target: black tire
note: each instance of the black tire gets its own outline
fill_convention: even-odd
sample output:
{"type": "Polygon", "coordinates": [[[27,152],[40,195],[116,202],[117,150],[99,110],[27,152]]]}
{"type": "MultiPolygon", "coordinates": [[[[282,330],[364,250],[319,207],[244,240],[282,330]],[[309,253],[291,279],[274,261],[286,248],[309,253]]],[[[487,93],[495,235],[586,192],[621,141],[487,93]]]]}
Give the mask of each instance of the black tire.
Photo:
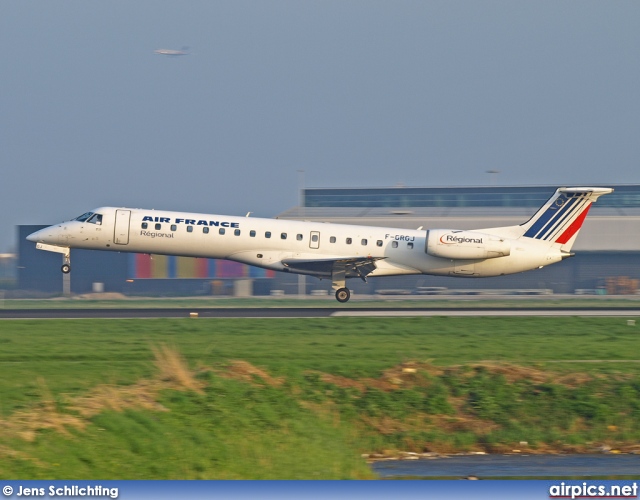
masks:
{"type": "Polygon", "coordinates": [[[336,291],[335,296],[337,301],[341,303],[345,303],[349,301],[350,297],[350,292],[348,288],[341,288],[336,291]]]}
{"type": "Polygon", "coordinates": [[[69,264],[63,264],[61,268],[62,273],[66,274],[70,273],[71,269],[71,268],[69,264]]]}

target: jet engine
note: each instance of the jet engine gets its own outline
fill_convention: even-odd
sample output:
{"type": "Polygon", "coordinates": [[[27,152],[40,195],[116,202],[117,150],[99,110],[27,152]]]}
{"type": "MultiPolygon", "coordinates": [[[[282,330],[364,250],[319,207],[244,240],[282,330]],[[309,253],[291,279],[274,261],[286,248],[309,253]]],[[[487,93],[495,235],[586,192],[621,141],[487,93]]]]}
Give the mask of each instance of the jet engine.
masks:
{"type": "Polygon", "coordinates": [[[427,230],[426,247],[425,252],[431,256],[452,259],[487,259],[511,255],[511,242],[507,239],[485,233],[470,231],[439,229],[427,230]]]}

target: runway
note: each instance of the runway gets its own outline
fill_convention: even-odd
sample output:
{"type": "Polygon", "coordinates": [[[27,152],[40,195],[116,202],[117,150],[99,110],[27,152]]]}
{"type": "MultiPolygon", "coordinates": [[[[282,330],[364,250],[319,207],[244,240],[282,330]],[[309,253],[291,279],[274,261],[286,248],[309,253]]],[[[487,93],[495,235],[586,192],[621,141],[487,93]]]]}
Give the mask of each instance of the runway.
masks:
{"type": "Polygon", "coordinates": [[[128,319],[165,318],[317,318],[340,317],[433,317],[438,316],[461,317],[524,317],[528,316],[545,317],[624,317],[631,318],[640,317],[640,309],[612,309],[542,308],[512,309],[478,308],[427,309],[411,308],[351,308],[337,307],[335,308],[165,308],[117,308],[33,309],[0,309],[0,319],[128,319]]]}

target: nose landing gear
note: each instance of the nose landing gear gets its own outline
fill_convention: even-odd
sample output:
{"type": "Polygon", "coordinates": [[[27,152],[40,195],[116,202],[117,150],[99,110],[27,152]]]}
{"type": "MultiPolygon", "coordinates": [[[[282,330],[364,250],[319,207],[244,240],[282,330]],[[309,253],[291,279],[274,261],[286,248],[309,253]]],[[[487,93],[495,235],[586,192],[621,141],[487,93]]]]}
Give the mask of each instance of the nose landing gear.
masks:
{"type": "Polygon", "coordinates": [[[71,270],[70,261],[70,249],[66,249],[66,252],[63,253],[63,265],[61,266],[61,270],[63,274],[69,274],[71,270]]]}
{"type": "Polygon", "coordinates": [[[69,274],[71,270],[70,261],[70,247],[66,247],[55,245],[46,244],[39,241],[36,245],[36,249],[63,254],[63,265],[61,266],[61,270],[63,274],[69,274]]]}

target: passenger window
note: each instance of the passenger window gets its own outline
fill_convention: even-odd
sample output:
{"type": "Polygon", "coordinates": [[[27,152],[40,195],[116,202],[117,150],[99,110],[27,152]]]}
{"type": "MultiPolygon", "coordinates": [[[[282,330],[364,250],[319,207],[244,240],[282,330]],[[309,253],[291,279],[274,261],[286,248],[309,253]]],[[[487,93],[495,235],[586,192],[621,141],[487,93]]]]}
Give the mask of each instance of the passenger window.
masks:
{"type": "Polygon", "coordinates": [[[413,245],[414,246],[412,242],[409,242],[407,245],[408,249],[413,249],[413,245]]]}
{"type": "Polygon", "coordinates": [[[239,229],[235,229],[234,231],[234,235],[236,236],[240,236],[241,232],[241,230],[239,229]]]}
{"type": "Polygon", "coordinates": [[[346,244],[352,244],[352,238],[346,238],[346,244]]]}
{"type": "Polygon", "coordinates": [[[362,246],[366,246],[368,243],[367,239],[362,239],[361,242],[362,246]]]}
{"type": "Polygon", "coordinates": [[[148,226],[147,222],[143,222],[141,225],[142,229],[147,229],[148,227],[148,226]]]}
{"type": "Polygon", "coordinates": [[[296,238],[298,241],[302,241],[303,237],[303,235],[301,234],[297,234],[296,238]]]}
{"type": "Polygon", "coordinates": [[[377,239],[376,244],[378,247],[382,247],[383,246],[383,242],[382,240],[378,240],[377,239]]]}
{"type": "Polygon", "coordinates": [[[176,231],[177,229],[177,225],[174,224],[170,226],[171,231],[176,231]]]}
{"type": "Polygon", "coordinates": [[[318,239],[318,235],[314,234],[311,238],[312,242],[318,242],[319,238],[318,239]]]}
{"type": "Polygon", "coordinates": [[[224,235],[225,233],[225,228],[219,228],[219,233],[220,235],[224,235]]]}
{"type": "Polygon", "coordinates": [[[398,243],[397,241],[393,241],[392,244],[392,248],[396,248],[398,247],[398,243]]]}
{"type": "Polygon", "coordinates": [[[336,238],[335,236],[331,236],[330,239],[330,243],[336,243],[336,238]]]}
{"type": "Polygon", "coordinates": [[[265,238],[271,238],[271,233],[272,232],[269,231],[265,232],[265,238]]]}
{"type": "Polygon", "coordinates": [[[161,230],[161,225],[160,223],[156,223],[155,226],[155,230],[161,230]]]}
{"type": "Polygon", "coordinates": [[[189,225],[188,227],[187,225],[187,232],[193,232],[193,226],[189,225]]]}
{"type": "Polygon", "coordinates": [[[203,232],[204,234],[208,234],[209,232],[209,227],[205,227],[207,226],[203,227],[203,232]]]}
{"type": "Polygon", "coordinates": [[[250,233],[250,237],[254,237],[256,236],[256,232],[255,230],[251,230],[250,233]]]}
{"type": "Polygon", "coordinates": [[[287,233],[281,233],[281,239],[285,240],[286,238],[287,240],[287,233]]]}

